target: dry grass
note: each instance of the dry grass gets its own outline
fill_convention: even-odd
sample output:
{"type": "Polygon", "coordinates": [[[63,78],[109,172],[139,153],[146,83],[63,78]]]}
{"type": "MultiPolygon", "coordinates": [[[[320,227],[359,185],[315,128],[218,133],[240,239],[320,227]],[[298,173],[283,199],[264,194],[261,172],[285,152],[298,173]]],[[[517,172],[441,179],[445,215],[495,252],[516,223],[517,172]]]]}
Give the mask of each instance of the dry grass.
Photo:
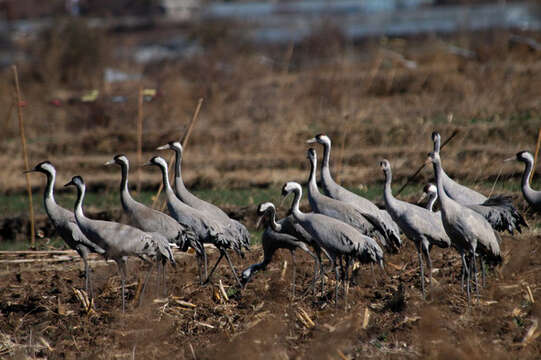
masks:
{"type": "MultiPolygon", "coordinates": [[[[282,63],[288,49],[261,49],[229,43],[227,39],[211,44],[203,55],[183,62],[173,62],[145,70],[144,86],[158,88],[163,95],[145,105],[143,158],[149,158],[155,146],[182,135],[199,97],[206,100],[186,155],[186,175],[188,182],[217,186],[245,187],[255,185],[278,184],[289,178],[304,178],[304,140],[319,132],[327,132],[336,143],[333,159],[338,178],[347,184],[370,183],[381,179],[375,164],[383,156],[392,162],[399,177],[411,173],[430,148],[429,134],[436,128],[446,135],[456,128],[461,128],[461,134],[446,151],[445,164],[450,173],[470,181],[496,177],[500,169],[499,159],[522,149],[533,150],[539,118],[540,56],[527,48],[507,42],[509,34],[496,32],[444,39],[434,37],[372,41],[355,45],[337,42],[330,57],[321,38],[315,37],[295,48],[287,71],[282,63]],[[446,44],[454,44],[468,48],[477,54],[473,60],[448,54],[446,44]],[[408,68],[396,57],[398,53],[417,63],[417,68],[408,68]]],[[[28,104],[24,111],[32,164],[46,158],[53,159],[66,174],[92,175],[93,181],[108,183],[109,177],[100,164],[115,153],[134,153],[136,145],[136,102],[137,86],[133,84],[104,88],[100,81],[92,81],[75,76],[87,67],[82,63],[55,81],[45,82],[28,70],[22,78],[22,89],[28,104]],[[96,85],[105,96],[94,103],[77,103],[55,107],[47,103],[53,98],[78,96],[96,85]],[[127,95],[128,103],[114,104],[107,99],[111,95],[127,95]]],[[[2,191],[21,191],[24,182],[18,174],[20,168],[20,150],[13,113],[8,120],[11,98],[10,73],[3,73],[1,106],[5,123],[5,136],[0,149],[7,168],[0,180],[2,191]]],[[[104,64],[98,62],[91,72],[95,80],[104,64]]],[[[55,59],[49,67],[60,66],[62,56],[50,55],[55,59]]],[[[518,167],[506,166],[504,175],[516,172],[518,167]]],[[[113,45],[122,41],[113,37],[108,42],[113,45]]]]}

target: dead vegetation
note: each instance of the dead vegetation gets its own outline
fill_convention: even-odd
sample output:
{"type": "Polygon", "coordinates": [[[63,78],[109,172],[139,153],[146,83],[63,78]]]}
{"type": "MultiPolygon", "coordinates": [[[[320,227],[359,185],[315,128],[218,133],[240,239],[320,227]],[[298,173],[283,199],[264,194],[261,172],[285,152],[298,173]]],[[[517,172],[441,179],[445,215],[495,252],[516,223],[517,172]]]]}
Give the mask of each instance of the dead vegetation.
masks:
{"type": "MultiPolygon", "coordinates": [[[[415,250],[409,241],[400,254],[387,257],[387,277],[377,271],[373,277],[368,267],[359,269],[349,293],[347,312],[342,302],[335,309],[332,277],[327,280],[329,293],[314,297],[310,294],[290,299],[290,267],[282,277],[283,262],[291,260],[286,252],[280,252],[267,271],[255,275],[245,291],[239,292],[230,273],[222,265],[215,284],[204,287],[198,286],[195,260],[192,255],[179,257],[178,269],[168,269],[169,298],[155,298],[154,282],[144,297],[142,306],[137,307],[138,289],[143,273],[138,259],[130,262],[131,274],[128,281],[128,313],[120,314],[120,285],[114,263],[93,262],[96,290],[95,310],[86,312],[79,290],[83,281],[79,263],[45,264],[0,264],[0,280],[7,285],[0,290],[0,337],[0,350],[6,357],[69,358],[77,353],[89,358],[138,358],[171,357],[189,359],[237,358],[244,356],[256,359],[288,359],[301,358],[324,359],[385,358],[471,359],[520,357],[526,359],[535,359],[541,350],[539,335],[541,261],[534,254],[540,251],[538,237],[533,231],[523,236],[504,238],[505,263],[492,274],[481,296],[470,309],[459,285],[460,262],[457,255],[450,251],[435,250],[434,288],[426,302],[421,299],[415,250]]],[[[298,295],[310,284],[313,266],[312,260],[305,256],[298,256],[298,295]]],[[[256,247],[241,264],[235,260],[240,268],[258,260],[261,249],[256,247]]]]}

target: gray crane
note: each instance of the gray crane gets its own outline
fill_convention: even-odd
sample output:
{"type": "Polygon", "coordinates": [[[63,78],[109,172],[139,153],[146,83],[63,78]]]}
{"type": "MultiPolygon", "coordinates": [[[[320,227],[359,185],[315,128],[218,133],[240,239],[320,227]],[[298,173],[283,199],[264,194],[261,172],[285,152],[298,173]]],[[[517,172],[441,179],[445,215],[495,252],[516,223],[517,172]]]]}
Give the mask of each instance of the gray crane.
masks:
{"type": "Polygon", "coordinates": [[[424,200],[424,198],[428,197],[427,203],[425,204],[425,208],[430,211],[434,211],[434,206],[437,199],[437,188],[434,184],[430,183],[427,183],[423,189],[423,193],[421,197],[418,201],[418,203],[422,203],[420,202],[424,200]]]}
{"type": "Polygon", "coordinates": [[[370,201],[352,192],[337,184],[333,179],[330,172],[329,161],[330,161],[331,141],[327,135],[323,134],[318,134],[313,138],[306,141],[309,143],[318,143],[324,146],[324,151],[321,172],[321,183],[324,190],[331,198],[344,202],[349,203],[358,208],[366,219],[372,223],[374,227],[384,235],[387,243],[392,244],[397,248],[400,248],[401,244],[400,234],[397,226],[387,214],[370,201]]]}
{"type": "MultiPolygon", "coordinates": [[[[337,260],[341,260],[345,256],[345,269],[344,280],[348,281],[348,275],[350,260],[357,260],[362,263],[377,263],[383,268],[383,251],[373,239],[362,234],[353,227],[341,221],[321,214],[301,212],[299,206],[302,195],[302,189],[299,183],[293,182],[287,182],[282,189],[282,196],[286,197],[290,193],[294,192],[294,198],[291,209],[291,213],[296,221],[309,233],[322,249],[325,249],[331,259],[332,267],[334,268],[336,277],[335,294],[335,305],[338,301],[338,287],[339,279],[338,264],[337,260]]],[[[344,291],[344,300],[346,297],[346,291],[344,291]]]]}
{"type": "Polygon", "coordinates": [[[320,258],[310,250],[307,245],[313,243],[312,237],[298,224],[294,220],[290,215],[276,222],[276,207],[270,202],[260,203],[257,210],[257,214],[260,218],[258,223],[262,221],[265,227],[264,231],[261,238],[264,257],[262,262],[250,265],[242,272],[241,281],[244,287],[257,271],[264,270],[271,261],[274,254],[278,249],[286,249],[290,251],[292,259],[293,272],[292,289],[292,295],[295,296],[295,286],[296,272],[295,249],[301,249],[314,258],[315,262],[314,278],[311,286],[314,286],[318,270],[320,267],[320,258]]]}
{"type": "Polygon", "coordinates": [[[460,252],[462,261],[463,269],[467,275],[467,285],[468,303],[471,303],[470,290],[470,280],[472,270],[475,280],[476,290],[478,291],[476,271],[476,255],[478,251],[488,263],[497,264],[501,262],[500,248],[499,244],[501,240],[498,234],[483,216],[471,209],[457,202],[448,196],[444,189],[443,182],[443,171],[440,156],[438,152],[431,152],[427,161],[433,162],[437,189],[441,207],[441,215],[444,228],[450,239],[454,247],[460,252]],[[466,258],[466,252],[470,252],[471,258],[470,262],[471,268],[469,270],[466,258]]]}
{"type": "Polygon", "coordinates": [[[532,175],[533,171],[534,163],[534,157],[530,152],[522,151],[518,153],[517,152],[516,156],[506,159],[505,161],[517,160],[523,162],[525,165],[525,169],[522,177],[521,186],[522,192],[524,197],[530,206],[536,211],[541,211],[541,191],[537,191],[532,189],[530,183],[530,179],[532,175]]]}
{"type": "Polygon", "coordinates": [[[129,165],[129,160],[125,155],[120,154],[113,157],[113,159],[105,163],[106,166],[115,164],[121,167],[121,172],[120,197],[123,209],[138,228],[146,232],[156,232],[162,234],[170,243],[174,243],[182,251],[186,251],[189,247],[193,248],[197,256],[199,262],[200,276],[200,281],[203,282],[203,276],[201,272],[203,256],[203,246],[193,231],[189,230],[167,214],[151,208],[133,199],[129,191],[128,181],[129,165]]]}
{"type": "MultiPolygon", "coordinates": [[[[147,258],[154,258],[158,263],[164,265],[167,260],[174,266],[176,265],[169,243],[165,237],[158,233],[146,233],[134,227],[128,225],[107,221],[90,219],[85,216],[82,205],[84,200],[86,186],[81,176],[75,176],[64,186],[75,186],[77,189],[77,198],[74,208],[74,212],[77,223],[82,232],[88,239],[97,244],[105,251],[103,255],[106,259],[112,258],[117,264],[121,278],[122,284],[122,310],[125,311],[125,283],[127,274],[126,261],[129,256],[136,256],[149,263],[147,258]]],[[[153,269],[151,265],[149,272],[153,269]]]]}
{"type": "Polygon", "coordinates": [[[183,148],[180,142],[176,141],[173,141],[157,148],[157,150],[173,150],[175,153],[175,174],[174,189],[175,193],[179,199],[191,207],[215,217],[218,220],[227,225],[226,230],[231,235],[239,238],[243,247],[249,251],[250,239],[250,235],[245,226],[238,221],[229,217],[225,212],[218,207],[195,196],[186,188],[183,180],[181,168],[182,162],[183,148]]]}
{"type": "Polygon", "coordinates": [[[399,226],[407,237],[413,241],[417,250],[420,269],[420,276],[423,298],[425,298],[424,273],[423,268],[422,253],[425,257],[429,271],[429,284],[432,284],[432,264],[430,256],[430,251],[433,245],[443,248],[449,248],[451,244],[451,240],[447,235],[442,222],[441,216],[424,208],[397,199],[393,196],[391,187],[392,177],[392,172],[390,162],[384,159],[379,163],[385,176],[384,200],[387,210],[394,220],[399,226]]]}
{"type": "MultiPolygon", "coordinates": [[[[154,156],[146,165],[151,165],[158,166],[162,173],[162,179],[167,200],[168,209],[172,217],[185,227],[193,231],[198,236],[201,243],[210,243],[216,246],[220,253],[219,258],[209,274],[206,278],[205,283],[208,282],[222,258],[225,256],[236,280],[242,289],[242,286],[227,251],[228,249],[232,249],[240,255],[242,255],[242,245],[239,239],[228,235],[224,228],[225,226],[213,217],[203,212],[189,206],[184,203],[176,197],[169,181],[168,172],[168,165],[165,159],[159,156],[154,156]]],[[[207,271],[207,266],[206,253],[202,245],[206,277],[207,271]]]]}
{"type": "Polygon", "coordinates": [[[75,250],[83,260],[85,271],[85,289],[90,298],[91,302],[93,298],[93,289],[90,276],[90,271],[87,258],[89,253],[93,252],[101,255],[105,254],[105,250],[87,238],[81,231],[76,221],[74,213],[58,205],[55,200],[54,195],[54,188],[56,176],[56,168],[48,161],[43,161],[27,172],[39,172],[46,175],[47,179],[46,187],[44,193],[44,207],[48,216],[58,233],[71,249],[75,250]]]}
{"type": "MultiPolygon", "coordinates": [[[[527,224],[522,216],[513,205],[510,197],[501,195],[488,198],[481,194],[458,183],[453,180],[442,170],[442,182],[444,190],[449,197],[457,202],[470,208],[485,217],[494,229],[499,232],[507,230],[511,235],[516,229],[520,234],[521,230],[521,225],[527,227],[527,224]]],[[[434,144],[434,152],[439,154],[441,138],[438,132],[433,132],[432,137],[434,144]]]]}
{"type": "Polygon", "coordinates": [[[385,237],[378,231],[374,227],[363,215],[359,209],[348,203],[333,199],[320,193],[316,182],[317,160],[317,155],[315,149],[311,148],[307,150],[307,157],[310,163],[310,170],[308,182],[308,197],[311,208],[316,213],[322,214],[342,221],[352,226],[364,235],[372,237],[377,237],[389,251],[396,252],[397,250],[393,243],[387,243],[385,237]]]}

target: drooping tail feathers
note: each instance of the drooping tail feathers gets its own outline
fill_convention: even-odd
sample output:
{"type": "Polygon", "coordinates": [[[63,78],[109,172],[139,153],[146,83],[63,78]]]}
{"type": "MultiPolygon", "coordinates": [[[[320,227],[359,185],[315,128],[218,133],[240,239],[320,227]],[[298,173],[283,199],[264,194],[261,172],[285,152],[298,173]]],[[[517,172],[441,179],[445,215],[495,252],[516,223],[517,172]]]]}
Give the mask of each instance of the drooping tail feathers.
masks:
{"type": "Polygon", "coordinates": [[[173,267],[176,267],[176,262],[174,258],[173,253],[169,245],[168,240],[164,236],[159,233],[153,232],[155,233],[150,233],[155,246],[155,250],[156,256],[164,262],[169,261],[173,267]]]}
{"type": "Polygon", "coordinates": [[[500,232],[508,230],[507,231],[512,234],[516,229],[520,234],[522,230],[521,226],[529,227],[523,217],[513,205],[510,197],[498,195],[490,198],[480,205],[472,205],[471,208],[475,211],[483,215],[495,230],[500,232]]]}

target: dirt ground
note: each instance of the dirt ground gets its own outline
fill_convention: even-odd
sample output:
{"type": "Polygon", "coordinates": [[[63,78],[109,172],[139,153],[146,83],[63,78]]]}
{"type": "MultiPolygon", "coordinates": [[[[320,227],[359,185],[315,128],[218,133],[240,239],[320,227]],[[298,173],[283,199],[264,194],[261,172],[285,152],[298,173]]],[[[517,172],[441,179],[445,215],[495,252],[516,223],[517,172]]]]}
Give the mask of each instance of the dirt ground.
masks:
{"type": "MultiPolygon", "coordinates": [[[[541,280],[540,235],[531,229],[519,236],[503,236],[504,265],[491,272],[479,298],[470,308],[460,286],[459,257],[451,250],[433,249],[435,267],[433,288],[427,300],[422,300],[414,245],[407,240],[399,254],[388,256],[386,262],[387,276],[377,269],[373,274],[368,266],[360,268],[350,289],[346,310],[342,299],[335,307],[333,275],[329,277],[325,294],[304,295],[311,281],[313,262],[307,255],[297,253],[297,279],[296,298],[291,298],[291,259],[288,252],[279,252],[267,270],[256,274],[242,294],[234,286],[234,279],[225,264],[219,266],[214,285],[202,286],[198,284],[195,258],[191,255],[178,255],[177,269],[168,268],[167,280],[168,298],[160,298],[154,276],[140,306],[136,306],[134,296],[145,267],[137,260],[130,260],[126,314],[121,313],[120,284],[115,263],[93,263],[96,294],[95,311],[86,314],[73,289],[83,287],[82,264],[78,262],[53,265],[0,265],[0,312],[0,355],[10,358],[124,358],[237,359],[245,356],[251,359],[357,359],[361,358],[498,359],[516,358],[529,359],[539,358],[541,351],[538,324],[540,314],[541,280]],[[219,291],[218,280],[224,284],[229,300],[225,301],[219,291]]],[[[244,259],[233,259],[239,270],[261,259],[261,247],[255,247],[244,259]]]]}

